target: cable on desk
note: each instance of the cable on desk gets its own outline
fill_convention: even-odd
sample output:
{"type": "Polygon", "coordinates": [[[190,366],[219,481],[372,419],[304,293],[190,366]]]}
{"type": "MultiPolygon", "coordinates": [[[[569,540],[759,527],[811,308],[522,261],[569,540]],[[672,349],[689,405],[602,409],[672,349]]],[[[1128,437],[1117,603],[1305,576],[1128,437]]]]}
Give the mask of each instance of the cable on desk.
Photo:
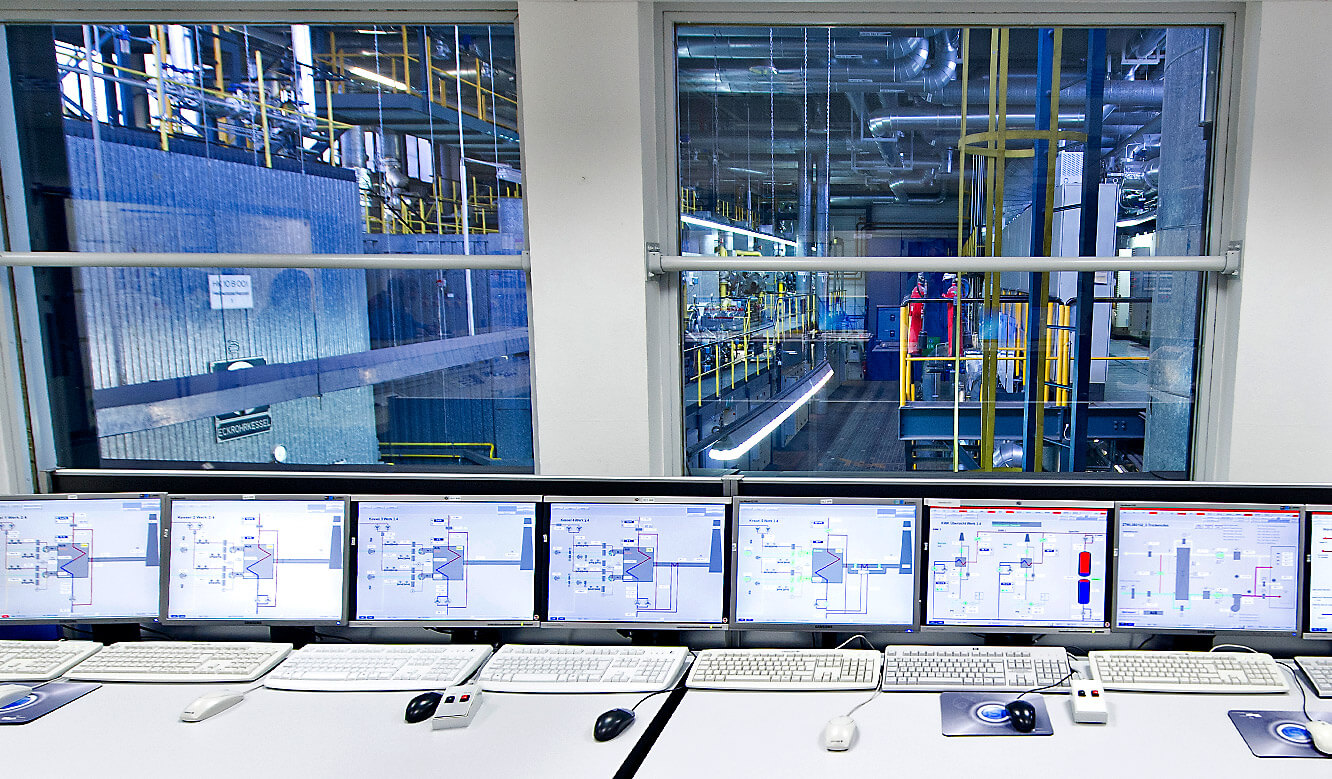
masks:
{"type": "MultiPolygon", "coordinates": [[[[1059,686],[1074,676],[1076,672],[1070,665],[1070,669],[1067,674],[1056,682],[1033,688],[1020,693],[1015,700],[1019,700],[1027,694],[1059,686]]],[[[1070,653],[1066,652],[1067,657],[1072,661],[1076,661],[1075,656],[1070,653]]]]}
{"type": "Polygon", "coordinates": [[[1304,686],[1294,668],[1281,661],[1277,661],[1277,664],[1289,671],[1295,684],[1301,695],[1302,706],[1301,710],[1306,719],[1312,721],[1312,719],[1307,710],[1307,696],[1304,686]]]}

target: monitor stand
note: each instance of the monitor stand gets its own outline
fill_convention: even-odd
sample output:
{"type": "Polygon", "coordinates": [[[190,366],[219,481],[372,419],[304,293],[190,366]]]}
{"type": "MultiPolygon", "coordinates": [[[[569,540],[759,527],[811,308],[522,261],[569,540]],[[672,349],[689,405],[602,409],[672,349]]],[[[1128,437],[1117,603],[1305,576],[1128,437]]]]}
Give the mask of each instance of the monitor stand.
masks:
{"type": "Polygon", "coordinates": [[[269,626],[270,642],[277,643],[291,643],[295,649],[299,649],[306,645],[317,642],[317,636],[315,628],[311,627],[283,626],[269,626]]]}
{"type": "Polygon", "coordinates": [[[136,623],[127,624],[95,624],[90,626],[91,640],[106,644],[135,641],[141,640],[140,626],[136,623]]]}
{"type": "Polygon", "coordinates": [[[1157,635],[1151,642],[1151,649],[1169,651],[1210,651],[1215,641],[1215,637],[1211,635],[1168,634],[1170,635],[1157,635]]]}
{"type": "Polygon", "coordinates": [[[618,631],[622,635],[627,636],[633,645],[639,645],[650,646],[666,644],[668,645],[678,643],[678,639],[672,640],[673,632],[649,629],[636,629],[632,630],[618,631]]]}
{"type": "Polygon", "coordinates": [[[502,643],[500,628],[455,628],[445,630],[451,638],[451,643],[458,644],[484,644],[492,646],[498,646],[502,643]]]}
{"type": "Polygon", "coordinates": [[[1030,633],[990,633],[983,635],[983,644],[987,646],[1011,646],[1016,647],[1035,646],[1037,640],[1042,634],[1030,633]]]}

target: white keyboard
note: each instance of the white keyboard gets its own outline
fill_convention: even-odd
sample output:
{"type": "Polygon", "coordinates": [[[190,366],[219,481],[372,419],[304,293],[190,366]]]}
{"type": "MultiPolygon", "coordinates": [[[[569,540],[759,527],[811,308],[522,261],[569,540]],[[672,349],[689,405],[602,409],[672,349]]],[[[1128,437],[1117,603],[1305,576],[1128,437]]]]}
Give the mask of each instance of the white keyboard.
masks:
{"type": "Polygon", "coordinates": [[[1332,657],[1322,656],[1295,656],[1294,660],[1310,682],[1316,696],[1322,698],[1332,697],[1332,657]]]}
{"type": "Polygon", "coordinates": [[[500,648],[483,667],[477,680],[484,691],[507,692],[596,693],[603,692],[651,692],[670,688],[679,680],[690,653],[686,647],[521,645],[510,644],[500,648]]]}
{"type": "Polygon", "coordinates": [[[102,649],[103,645],[92,641],[70,641],[0,640],[0,680],[5,682],[22,680],[41,681],[55,679],[72,667],[102,649]]]}
{"type": "Polygon", "coordinates": [[[288,690],[347,691],[401,691],[442,689],[463,683],[492,653],[491,647],[484,645],[448,644],[400,645],[386,644],[318,644],[307,646],[294,652],[264,680],[264,687],[288,690]]]}
{"type": "Polygon", "coordinates": [[[878,682],[884,655],[874,650],[826,649],[713,649],[700,652],[686,682],[688,687],[698,689],[741,690],[853,690],[874,689],[878,682]]]}
{"type": "Polygon", "coordinates": [[[65,675],[70,679],[98,681],[180,683],[253,681],[271,669],[291,652],[292,644],[282,643],[152,641],[148,642],[123,642],[112,644],[75,667],[65,675]]]}
{"type": "Polygon", "coordinates": [[[1106,690],[1199,693],[1284,693],[1288,688],[1284,673],[1270,655],[1260,653],[1169,651],[1098,650],[1088,654],[1093,678],[1101,682],[1106,690]]]}
{"type": "Polygon", "coordinates": [[[942,646],[901,645],[886,647],[882,686],[886,690],[917,691],[1024,691],[1053,684],[1047,692],[1068,692],[1070,687],[1068,677],[1070,669],[1066,652],[1062,647],[942,646]]]}

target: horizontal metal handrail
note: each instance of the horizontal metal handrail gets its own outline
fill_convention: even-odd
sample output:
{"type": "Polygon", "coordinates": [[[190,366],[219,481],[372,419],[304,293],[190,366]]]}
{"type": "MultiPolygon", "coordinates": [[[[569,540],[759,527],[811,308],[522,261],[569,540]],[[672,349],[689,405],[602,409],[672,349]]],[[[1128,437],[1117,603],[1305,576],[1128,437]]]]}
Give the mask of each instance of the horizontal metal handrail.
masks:
{"type": "Polygon", "coordinates": [[[749,271],[772,272],[807,271],[929,272],[988,272],[1001,271],[1040,272],[1075,271],[1082,272],[1105,271],[1201,271],[1232,272],[1238,269],[1238,252],[1222,255],[1199,256],[1015,257],[736,257],[668,256],[649,253],[649,271],[653,273],[688,271],[749,271]]]}
{"type": "Polygon", "coordinates": [[[173,267],[196,268],[306,268],[329,269],[414,269],[530,270],[530,259],[527,253],[513,255],[407,254],[311,254],[197,253],[97,252],[0,252],[0,266],[65,267],[173,267]]]}

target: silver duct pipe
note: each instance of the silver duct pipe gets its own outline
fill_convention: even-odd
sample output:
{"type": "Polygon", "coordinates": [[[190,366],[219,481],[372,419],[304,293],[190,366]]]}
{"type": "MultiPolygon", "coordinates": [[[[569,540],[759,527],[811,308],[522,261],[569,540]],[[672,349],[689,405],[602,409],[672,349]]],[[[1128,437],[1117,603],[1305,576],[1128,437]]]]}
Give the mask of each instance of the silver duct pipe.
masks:
{"type": "MultiPolygon", "coordinates": [[[[956,132],[961,122],[961,115],[957,109],[928,105],[875,110],[868,116],[867,125],[871,135],[880,138],[895,137],[896,133],[915,131],[936,132],[948,130],[956,132]]],[[[989,115],[982,113],[969,113],[967,117],[967,132],[978,131],[988,128],[989,115]]],[[[1015,113],[1010,111],[1007,115],[1007,122],[1010,127],[1025,124],[1034,126],[1036,113],[1015,113]]],[[[1083,112],[1060,112],[1059,125],[1080,125],[1085,119],[1083,112]]]]}
{"type": "Polygon", "coordinates": [[[1165,41],[1166,35],[1166,29],[1146,29],[1139,33],[1126,47],[1125,53],[1134,59],[1143,59],[1165,41]]]}
{"type": "Polygon", "coordinates": [[[933,45],[932,66],[921,75],[921,90],[927,94],[936,92],[954,80],[960,63],[960,52],[953,40],[951,31],[944,30],[932,37],[933,45]]]}
{"type": "MultiPolygon", "coordinates": [[[[1159,109],[1162,104],[1164,92],[1164,81],[1108,81],[1105,86],[1104,102],[1108,104],[1125,105],[1159,109]]],[[[1034,105],[1045,98],[1044,90],[1038,87],[1035,76],[1009,76],[1007,99],[1010,105],[1034,105]]],[[[1060,89],[1060,108],[1085,105],[1085,86],[1081,83],[1060,89]]],[[[972,81],[968,87],[969,102],[984,103],[989,95],[987,79],[972,81]]],[[[944,88],[937,101],[948,104],[961,104],[961,84],[954,82],[944,88]]]]}

